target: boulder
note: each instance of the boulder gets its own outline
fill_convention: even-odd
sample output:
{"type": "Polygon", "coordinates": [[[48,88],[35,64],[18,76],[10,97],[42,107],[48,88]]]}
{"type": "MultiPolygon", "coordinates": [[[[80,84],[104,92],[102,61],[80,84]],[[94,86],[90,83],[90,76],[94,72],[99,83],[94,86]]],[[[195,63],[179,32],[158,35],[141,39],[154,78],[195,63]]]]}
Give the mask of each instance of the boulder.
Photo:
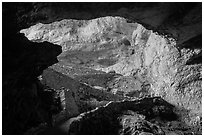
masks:
{"type": "Polygon", "coordinates": [[[71,121],[68,129],[69,129],[68,133],[74,135],[72,134],[79,135],[106,135],[129,134],[139,134],[142,132],[149,132],[153,134],[165,134],[160,127],[148,121],[149,120],[158,117],[168,121],[174,120],[178,119],[176,115],[173,111],[173,106],[162,99],[154,97],[155,98],[146,98],[138,100],[133,101],[113,102],[110,103],[105,106],[96,109],[85,113],[80,114],[78,117],[72,118],[68,121],[71,121]],[[153,110],[153,108],[158,108],[158,111],[153,110]],[[168,118],[171,117],[171,119],[168,118]]]}

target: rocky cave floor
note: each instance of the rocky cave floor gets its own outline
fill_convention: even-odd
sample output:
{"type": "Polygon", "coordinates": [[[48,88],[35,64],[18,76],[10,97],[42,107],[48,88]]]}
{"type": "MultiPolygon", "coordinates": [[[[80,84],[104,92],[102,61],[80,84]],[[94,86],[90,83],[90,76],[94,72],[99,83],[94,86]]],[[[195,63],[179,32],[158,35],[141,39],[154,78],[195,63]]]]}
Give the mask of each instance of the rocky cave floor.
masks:
{"type": "MultiPolygon", "coordinates": [[[[202,4],[197,3],[192,6],[179,4],[158,3],[151,6],[147,4],[136,4],[136,7],[122,7],[111,7],[118,9],[107,11],[109,13],[92,13],[91,10],[95,10],[97,4],[90,6],[88,3],[85,7],[95,7],[89,11],[85,10],[81,12],[77,10],[68,15],[69,10],[59,10],[61,6],[63,9],[67,6],[58,5],[59,9],[52,5],[39,3],[28,4],[29,6],[17,3],[16,7],[5,3],[3,6],[3,25],[8,24],[3,29],[3,134],[51,135],[56,134],[83,135],[187,135],[202,134],[202,30],[200,30],[202,26],[201,12],[202,4]],[[17,23],[17,26],[11,23],[14,19],[17,23]],[[85,15],[89,19],[82,19],[85,15]]],[[[82,4],[80,9],[84,10],[82,4]]]]}

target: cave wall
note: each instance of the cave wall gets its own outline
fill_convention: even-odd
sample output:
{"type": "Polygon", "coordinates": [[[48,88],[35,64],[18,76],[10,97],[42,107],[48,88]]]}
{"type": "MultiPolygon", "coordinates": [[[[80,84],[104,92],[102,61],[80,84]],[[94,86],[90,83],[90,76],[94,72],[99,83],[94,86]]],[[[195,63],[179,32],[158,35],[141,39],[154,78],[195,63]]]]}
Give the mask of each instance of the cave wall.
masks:
{"type": "MultiPolygon", "coordinates": [[[[22,29],[27,28],[38,23],[49,23],[63,19],[93,19],[98,17],[113,16],[120,16],[126,18],[127,22],[134,23],[136,22],[142,24],[134,30],[130,38],[131,44],[139,51],[130,59],[134,60],[141,60],[141,65],[130,64],[124,72],[124,74],[133,74],[137,76],[145,77],[150,82],[155,94],[161,96],[173,104],[184,107],[188,111],[193,112],[187,115],[193,119],[185,121],[190,124],[198,124],[201,116],[201,108],[202,78],[201,74],[202,70],[202,41],[201,37],[202,19],[201,15],[202,3],[116,3],[118,4],[110,3],[47,3],[3,3],[3,17],[2,21],[3,25],[2,30],[3,41],[2,45],[3,57],[2,61],[3,67],[3,125],[5,134],[19,134],[23,133],[30,122],[25,120],[34,115],[39,115],[34,111],[30,111],[33,105],[34,107],[38,101],[33,101],[36,103],[27,103],[30,98],[37,98],[36,93],[37,82],[36,77],[42,73],[42,70],[56,62],[56,57],[61,51],[61,47],[52,44],[44,43],[38,44],[30,42],[20,34],[16,34],[22,29]],[[175,39],[165,38],[159,34],[167,34],[175,39]],[[28,104],[24,110],[17,105],[28,104]],[[135,73],[128,70],[134,65],[134,71],[139,70],[135,73]],[[22,103],[16,103],[19,99],[23,99],[22,103]],[[137,34],[145,34],[143,37],[137,34]],[[8,108],[11,108],[12,112],[8,111],[8,108]],[[24,100],[24,95],[28,100],[24,100]],[[22,118],[24,122],[19,122],[22,118]],[[20,111],[16,111],[19,107],[20,111]],[[141,46],[138,49],[137,45],[141,46]],[[142,60],[140,55],[143,55],[142,60]]],[[[37,121],[34,117],[34,121],[37,121]]]]}
{"type": "MultiPolygon", "coordinates": [[[[202,77],[201,79],[202,66],[201,62],[194,63],[202,52],[201,45],[198,44],[196,48],[189,48],[187,43],[193,39],[198,39],[201,34],[200,30],[188,35],[188,28],[184,34],[180,35],[182,39],[178,40],[152,31],[139,24],[128,23],[124,18],[116,17],[105,17],[95,19],[88,22],[74,20],[65,20],[48,24],[38,24],[21,31],[23,33],[32,41],[47,41],[61,45],[65,52],[75,50],[87,50],[86,45],[89,44],[95,44],[97,48],[89,46],[89,48],[92,52],[97,51],[101,51],[100,44],[103,43],[111,43],[103,38],[105,36],[110,38],[112,43],[121,46],[117,42],[125,38],[130,40],[131,46],[135,52],[133,55],[122,57],[113,65],[100,69],[107,72],[112,71],[125,75],[133,75],[137,78],[142,79],[151,85],[152,95],[161,96],[174,105],[181,106],[191,112],[194,117],[201,117],[202,97],[202,89],[201,85],[202,77]],[[74,28],[76,31],[72,33],[66,28],[74,28]],[[52,31],[57,32],[56,36],[51,35],[52,31]],[[181,41],[186,41],[181,47],[181,41]],[[78,24],[81,22],[82,26],[78,24]],[[121,32],[120,35],[116,33],[121,32]]],[[[188,27],[195,29],[201,28],[188,23],[188,27]]],[[[193,121],[188,121],[190,124],[197,119],[193,119],[193,121]]]]}
{"type": "Polygon", "coordinates": [[[39,43],[30,42],[24,35],[18,33],[19,27],[16,21],[16,12],[14,3],[3,3],[2,24],[2,63],[2,134],[7,134],[11,135],[16,134],[24,134],[30,127],[37,126],[41,123],[48,122],[49,118],[47,107],[50,108],[49,104],[45,105],[47,100],[47,102],[52,101],[51,94],[48,94],[43,97],[43,85],[39,81],[37,77],[41,74],[44,69],[58,61],[56,57],[62,52],[61,47],[47,42],[39,43]]]}

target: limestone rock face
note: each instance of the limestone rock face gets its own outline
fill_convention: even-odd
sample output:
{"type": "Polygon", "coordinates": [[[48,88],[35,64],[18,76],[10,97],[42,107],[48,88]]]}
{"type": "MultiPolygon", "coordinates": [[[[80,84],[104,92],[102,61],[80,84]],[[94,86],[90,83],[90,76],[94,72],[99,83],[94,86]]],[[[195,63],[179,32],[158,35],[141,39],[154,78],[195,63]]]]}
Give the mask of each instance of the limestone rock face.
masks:
{"type": "MultiPolygon", "coordinates": [[[[133,76],[142,81],[144,81],[150,84],[152,89],[150,94],[161,96],[172,104],[177,105],[191,112],[190,114],[194,116],[201,116],[201,96],[202,90],[201,86],[202,76],[201,77],[202,65],[200,59],[202,52],[201,43],[196,43],[198,44],[194,49],[191,44],[192,43],[199,41],[201,32],[199,31],[191,33],[187,35],[188,32],[183,32],[178,40],[173,38],[161,35],[160,34],[147,29],[143,26],[137,23],[128,23],[124,18],[118,17],[104,17],[87,21],[81,20],[82,21],[72,20],[64,20],[48,24],[38,24],[26,29],[20,31],[29,39],[35,41],[47,41],[57,43],[63,47],[64,51],[64,56],[69,54],[66,50],[76,52],[76,53],[71,55],[77,56],[77,52],[76,51],[91,51],[99,54],[95,59],[90,67],[96,69],[108,72],[113,70],[117,73],[128,76],[133,76]],[[97,64],[102,59],[100,58],[107,59],[103,61],[108,63],[108,59],[117,59],[114,63],[107,66],[97,64]],[[98,52],[102,52],[105,50],[104,54],[102,55],[98,52]],[[56,36],[51,35],[51,33],[56,34],[56,36]],[[199,61],[194,64],[195,60],[199,61]],[[71,29],[74,29],[72,33],[71,29]],[[128,42],[125,42],[125,38],[128,42]]],[[[189,23],[180,29],[184,30],[188,28],[197,29],[200,27],[189,23]]],[[[188,123],[196,123],[193,118],[192,121],[185,121],[188,123]]],[[[89,59],[88,56],[82,55],[81,57],[77,57],[78,59],[84,57],[89,59]]],[[[190,18],[192,13],[189,13],[185,18],[190,18]]],[[[91,54],[94,58],[96,55],[91,54]]],[[[70,62],[73,64],[79,64],[77,63],[70,62]]],[[[62,59],[66,61],[66,58],[62,59]]]]}
{"type": "MultiPolygon", "coordinates": [[[[85,44],[89,44],[90,43],[92,44],[100,42],[103,43],[107,41],[111,41],[115,38],[117,39],[118,37],[127,36],[131,35],[132,27],[134,26],[127,25],[127,23],[125,19],[120,17],[103,17],[105,18],[101,18],[90,20],[67,20],[65,19],[61,21],[49,24],[45,24],[39,23],[33,26],[28,29],[21,30],[21,33],[24,33],[26,37],[30,40],[39,42],[46,41],[60,45],[63,47],[63,51],[70,50],[91,49],[104,48],[99,46],[94,47],[94,45],[88,47],[87,48],[85,44]]],[[[137,26],[137,23],[132,25],[137,26]]]]}
{"type": "MultiPolygon", "coordinates": [[[[144,38],[139,35],[136,35],[135,40],[136,41],[135,46],[139,46],[145,43],[142,47],[143,55],[143,66],[139,70],[139,75],[145,75],[151,83],[151,87],[153,90],[154,94],[162,96],[165,99],[173,104],[184,107],[185,109],[190,111],[195,114],[201,116],[202,98],[202,89],[201,85],[202,77],[202,66],[200,58],[200,54],[202,54],[202,49],[200,44],[197,48],[188,47],[187,43],[192,41],[192,39],[186,39],[186,40],[182,47],[174,40],[169,38],[165,38],[149,31],[148,35],[144,43],[144,38]],[[142,44],[138,43],[138,42],[142,41],[142,44]]],[[[194,39],[198,39],[200,34],[199,31],[197,35],[194,39]]],[[[144,32],[145,28],[140,32],[144,32]]]]}

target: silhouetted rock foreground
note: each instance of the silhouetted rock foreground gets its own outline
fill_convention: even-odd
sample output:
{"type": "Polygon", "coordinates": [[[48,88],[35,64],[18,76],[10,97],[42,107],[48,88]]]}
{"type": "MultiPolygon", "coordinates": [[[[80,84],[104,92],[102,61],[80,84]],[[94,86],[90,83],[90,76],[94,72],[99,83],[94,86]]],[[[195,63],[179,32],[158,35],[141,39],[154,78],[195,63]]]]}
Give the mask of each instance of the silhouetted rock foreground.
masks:
{"type": "Polygon", "coordinates": [[[22,34],[15,34],[17,35],[12,35],[3,39],[3,75],[3,84],[2,82],[3,89],[2,98],[3,96],[2,106],[3,116],[2,120],[3,128],[3,134],[21,134],[33,126],[37,126],[41,123],[50,121],[50,114],[51,106],[55,105],[53,98],[54,98],[53,92],[45,92],[46,86],[41,84],[37,77],[41,74],[44,69],[53,64],[57,62],[56,56],[60,54],[62,50],[60,46],[45,42],[41,43],[37,43],[31,42],[25,38],[22,34]]]}
{"type": "Polygon", "coordinates": [[[2,130],[3,134],[202,134],[202,125],[202,46],[202,19],[201,15],[202,3],[115,3],[77,3],[3,3],[3,84],[2,100],[3,122],[2,130]],[[25,33],[25,37],[17,32],[25,33]]]}

